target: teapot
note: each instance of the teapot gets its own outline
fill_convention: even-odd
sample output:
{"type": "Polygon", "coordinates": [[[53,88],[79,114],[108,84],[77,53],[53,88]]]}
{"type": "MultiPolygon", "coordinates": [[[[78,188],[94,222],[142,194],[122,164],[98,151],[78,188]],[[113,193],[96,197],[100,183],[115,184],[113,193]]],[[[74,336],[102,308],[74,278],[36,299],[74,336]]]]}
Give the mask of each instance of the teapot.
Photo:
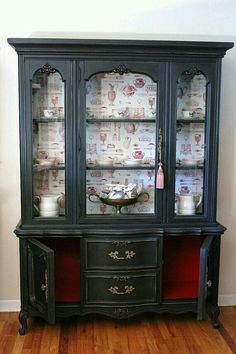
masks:
{"type": "Polygon", "coordinates": [[[198,208],[202,201],[202,196],[200,195],[183,194],[179,194],[177,197],[178,203],[178,214],[183,215],[195,215],[196,213],[196,209],[198,208]]]}

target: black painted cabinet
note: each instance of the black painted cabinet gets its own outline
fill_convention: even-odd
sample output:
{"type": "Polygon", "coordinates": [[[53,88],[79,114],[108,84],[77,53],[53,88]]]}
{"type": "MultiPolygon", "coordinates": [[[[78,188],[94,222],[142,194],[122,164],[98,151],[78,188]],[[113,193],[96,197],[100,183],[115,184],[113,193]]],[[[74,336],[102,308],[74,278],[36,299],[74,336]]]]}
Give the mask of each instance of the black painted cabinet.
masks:
{"type": "Polygon", "coordinates": [[[27,317],[40,316],[52,324],[58,316],[84,315],[90,313],[100,313],[116,318],[126,318],[146,311],[180,313],[188,311],[196,312],[199,320],[204,318],[207,308],[211,314],[214,326],[218,326],[219,309],[217,304],[220,248],[220,239],[226,228],[216,222],[216,199],[221,59],[234,43],[205,42],[131,41],[50,39],[8,39],[17,52],[19,59],[20,130],[22,217],[15,231],[20,240],[21,292],[20,333],[24,334],[27,329],[27,317]]]}

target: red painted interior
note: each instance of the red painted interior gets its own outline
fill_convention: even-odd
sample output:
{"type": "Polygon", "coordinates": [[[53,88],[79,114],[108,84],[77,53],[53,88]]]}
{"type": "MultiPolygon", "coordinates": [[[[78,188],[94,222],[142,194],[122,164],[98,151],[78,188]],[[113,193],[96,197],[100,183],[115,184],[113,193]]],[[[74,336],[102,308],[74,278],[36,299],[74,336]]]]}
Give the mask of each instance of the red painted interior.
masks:
{"type": "Polygon", "coordinates": [[[80,243],[78,239],[62,239],[58,240],[51,239],[47,239],[45,243],[46,245],[54,250],[55,274],[55,300],[58,302],[67,302],[80,301],[80,243]]]}
{"type": "Polygon", "coordinates": [[[180,236],[172,237],[168,237],[164,237],[164,250],[163,255],[164,259],[163,270],[163,288],[162,297],[165,299],[196,298],[198,294],[199,264],[200,264],[200,248],[205,237],[185,236],[180,236]]]}

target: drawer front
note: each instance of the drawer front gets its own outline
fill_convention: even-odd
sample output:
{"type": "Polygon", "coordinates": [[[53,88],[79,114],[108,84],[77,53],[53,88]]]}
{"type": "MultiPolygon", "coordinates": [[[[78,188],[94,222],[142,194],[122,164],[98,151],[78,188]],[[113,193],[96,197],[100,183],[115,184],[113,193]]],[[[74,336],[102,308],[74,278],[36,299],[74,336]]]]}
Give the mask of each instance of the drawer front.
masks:
{"type": "Polygon", "coordinates": [[[141,269],[159,267],[161,260],[161,239],[153,238],[143,239],[121,240],[109,239],[101,240],[85,239],[85,266],[87,270],[104,269],[120,269],[143,268],[141,269]]]}
{"type": "Polygon", "coordinates": [[[128,275],[125,272],[124,274],[114,275],[96,275],[98,274],[90,275],[92,274],[86,275],[86,304],[118,304],[157,303],[160,297],[160,284],[159,277],[156,273],[152,273],[128,275]]]}

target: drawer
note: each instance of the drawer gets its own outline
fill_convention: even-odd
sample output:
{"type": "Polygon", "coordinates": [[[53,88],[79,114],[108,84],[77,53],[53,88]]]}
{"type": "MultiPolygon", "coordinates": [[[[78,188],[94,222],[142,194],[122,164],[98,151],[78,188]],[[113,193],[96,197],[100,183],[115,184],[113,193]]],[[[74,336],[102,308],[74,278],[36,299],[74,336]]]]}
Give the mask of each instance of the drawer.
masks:
{"type": "Polygon", "coordinates": [[[161,244],[162,240],[158,238],[136,239],[120,240],[108,238],[103,240],[93,239],[85,239],[85,266],[87,270],[104,269],[120,269],[143,268],[141,269],[159,267],[162,259],[161,248],[161,244]]]}
{"type": "Polygon", "coordinates": [[[95,274],[91,275],[91,274],[85,276],[86,284],[86,304],[130,304],[157,303],[160,297],[160,278],[156,272],[150,273],[149,272],[144,274],[137,274],[127,275],[127,273],[121,274],[95,274]]]}

